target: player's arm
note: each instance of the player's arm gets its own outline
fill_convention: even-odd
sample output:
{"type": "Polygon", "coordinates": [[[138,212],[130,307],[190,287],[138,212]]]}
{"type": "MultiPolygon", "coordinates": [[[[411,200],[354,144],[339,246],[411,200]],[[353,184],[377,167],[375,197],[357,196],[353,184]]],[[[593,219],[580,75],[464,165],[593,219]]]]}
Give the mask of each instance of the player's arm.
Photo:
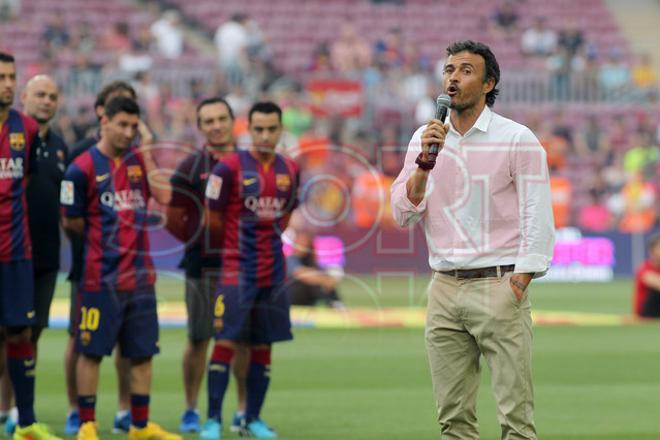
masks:
{"type": "Polygon", "coordinates": [[[62,225],[66,233],[70,236],[80,236],[84,235],[85,223],[84,218],[80,217],[62,217],[62,225]]]}
{"type": "Polygon", "coordinates": [[[188,217],[186,208],[177,206],[168,205],[166,209],[166,226],[167,231],[180,241],[186,243],[190,238],[187,226],[188,217]]]}
{"type": "Polygon", "coordinates": [[[641,275],[641,282],[646,286],[652,289],[660,291],[660,274],[653,272],[649,270],[645,270],[641,275]]]}
{"type": "Polygon", "coordinates": [[[79,168],[77,164],[73,163],[67,168],[64,178],[61,183],[60,194],[60,203],[62,211],[62,226],[69,236],[82,236],[85,232],[85,221],[84,217],[86,200],[87,182],[87,175],[79,168]]]}
{"type": "MultiPolygon", "coordinates": [[[[199,209],[194,202],[193,190],[190,182],[192,161],[190,157],[182,162],[170,179],[170,184],[172,189],[170,201],[166,209],[166,222],[165,227],[173,236],[182,242],[187,243],[190,239],[188,224],[189,218],[188,211],[191,209],[199,209]]],[[[202,218],[201,216],[196,218],[202,218]]]]}
{"type": "Polygon", "coordinates": [[[223,213],[229,201],[230,195],[232,188],[233,172],[229,165],[221,160],[214,168],[208,179],[205,194],[205,207],[204,224],[205,228],[211,236],[211,241],[214,242],[213,237],[219,235],[223,229],[224,225],[223,213]]]}
{"type": "Polygon", "coordinates": [[[144,122],[140,120],[138,126],[138,130],[140,138],[140,150],[146,172],[151,196],[160,204],[165,206],[170,203],[172,195],[172,190],[170,182],[170,178],[171,172],[161,167],[159,167],[154,157],[155,148],[153,143],[154,139],[153,135],[144,122]]]}

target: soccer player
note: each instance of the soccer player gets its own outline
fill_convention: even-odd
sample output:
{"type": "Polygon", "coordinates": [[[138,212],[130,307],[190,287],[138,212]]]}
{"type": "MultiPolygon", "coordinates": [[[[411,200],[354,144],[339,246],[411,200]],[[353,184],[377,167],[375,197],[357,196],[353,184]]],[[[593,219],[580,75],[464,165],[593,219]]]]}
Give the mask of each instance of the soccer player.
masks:
{"type": "Polygon", "coordinates": [[[139,151],[131,145],[138,129],[140,111],[136,101],[125,97],[115,97],[106,103],[101,123],[101,135],[98,143],[74,160],[67,170],[61,189],[60,197],[64,212],[63,226],[72,234],[84,235],[84,252],[86,256],[77,301],[79,308],[76,330],[76,350],[79,354],[77,370],[78,405],[80,412],[81,425],[78,433],[78,440],[94,440],[99,438],[95,417],[96,394],[102,357],[109,355],[118,342],[123,356],[131,361],[130,378],[131,426],[128,435],[129,439],[154,439],[177,440],[182,437],[167,432],[154,423],[148,421],[153,355],[159,352],[158,341],[158,325],[154,287],[155,271],[149,253],[150,249],[147,231],[147,202],[151,196],[161,204],[169,204],[170,190],[153,181],[160,175],[147,150],[139,151]]]}
{"type": "MultiPolygon", "coordinates": [[[[14,440],[31,439],[58,439],[50,433],[45,425],[37,423],[34,411],[34,401],[36,362],[31,336],[31,326],[35,324],[34,295],[34,274],[32,262],[32,249],[28,222],[26,192],[29,174],[34,171],[36,164],[36,150],[39,146],[39,127],[34,120],[11,108],[15,96],[16,80],[15,58],[11,55],[0,51],[0,296],[1,300],[0,315],[0,325],[6,334],[6,362],[12,385],[15,391],[18,414],[18,425],[15,430],[14,440]]],[[[0,356],[0,370],[4,369],[5,356],[0,356]]]]}
{"type": "Polygon", "coordinates": [[[637,269],[635,277],[634,313],[638,316],[644,318],[660,318],[660,234],[655,234],[648,240],[648,259],[641,264],[637,269]]]}
{"type": "MultiPolygon", "coordinates": [[[[36,358],[37,343],[43,329],[48,327],[50,307],[55,289],[60,261],[59,196],[60,183],[66,168],[68,149],[61,137],[50,129],[49,123],[54,116],[58,106],[59,90],[53,79],[45,75],[37,75],[28,81],[21,96],[21,100],[25,113],[35,119],[39,125],[38,140],[36,151],[37,165],[36,172],[31,173],[31,177],[27,187],[27,199],[29,226],[32,246],[34,277],[34,292],[35,324],[32,328],[32,339],[36,358]]],[[[13,399],[13,393],[6,372],[3,376],[2,408],[9,408],[13,399]]],[[[13,432],[15,424],[9,417],[4,428],[8,432],[13,432]]]]}
{"type": "Polygon", "coordinates": [[[252,144],[248,151],[239,151],[227,157],[217,164],[209,178],[206,190],[207,218],[211,235],[220,234],[220,248],[222,252],[222,269],[215,296],[214,311],[214,324],[216,341],[208,369],[208,419],[200,433],[203,440],[218,440],[222,435],[222,404],[229,379],[230,365],[236,349],[236,341],[249,341],[251,349],[247,380],[247,398],[246,415],[241,434],[259,438],[276,438],[277,434],[260,419],[260,413],[270,381],[271,343],[292,339],[289,312],[289,302],[283,285],[286,271],[281,236],[288,223],[292,211],[297,205],[298,171],[296,163],[274,152],[282,131],[281,109],[272,102],[255,103],[249,113],[249,128],[252,144]]]}
{"type": "MultiPolygon", "coordinates": [[[[185,295],[188,317],[188,338],[183,357],[183,379],[187,409],[181,417],[180,432],[199,432],[200,425],[197,407],[199,391],[206,365],[208,344],[214,334],[212,309],[215,289],[221,262],[219,248],[210,246],[208,231],[203,229],[204,195],[208,176],[217,162],[235,150],[233,135],[234,117],[232,109],[224,99],[217,97],[204,100],[197,106],[197,125],[206,141],[203,149],[191,155],[182,162],[171,179],[172,199],[167,210],[167,228],[177,238],[187,244],[181,266],[185,269],[186,283],[185,295]]],[[[246,344],[240,344],[233,362],[238,394],[238,410],[233,418],[232,430],[237,431],[244,416],[246,394],[245,383],[249,353],[246,344]]]]}
{"type": "MultiPolygon", "coordinates": [[[[77,291],[79,283],[82,278],[83,256],[83,240],[79,237],[74,235],[69,237],[72,251],[72,263],[69,275],[70,287],[70,293],[69,340],[65,352],[65,374],[69,409],[64,430],[65,435],[76,435],[80,424],[80,418],[77,405],[76,368],[78,356],[74,349],[75,345],[75,322],[78,311],[76,305],[77,291]]],[[[117,373],[118,393],[118,410],[114,419],[113,432],[118,433],[122,432],[127,433],[130,427],[130,361],[121,356],[121,350],[117,350],[115,358],[115,365],[117,373]]],[[[116,96],[123,96],[136,100],[136,93],[131,85],[123,81],[113,81],[102,88],[95,100],[94,107],[99,123],[103,115],[105,103],[116,96]]],[[[75,145],[71,155],[71,161],[86,151],[97,143],[100,136],[100,131],[93,136],[82,140],[75,145]]],[[[143,144],[150,143],[152,136],[141,123],[140,140],[143,144]]]]}

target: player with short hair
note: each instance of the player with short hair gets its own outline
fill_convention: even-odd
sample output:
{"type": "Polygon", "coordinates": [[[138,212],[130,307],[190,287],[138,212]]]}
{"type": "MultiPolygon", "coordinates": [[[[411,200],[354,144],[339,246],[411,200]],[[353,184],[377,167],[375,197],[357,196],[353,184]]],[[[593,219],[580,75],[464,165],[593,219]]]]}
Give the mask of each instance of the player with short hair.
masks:
{"type": "MultiPolygon", "coordinates": [[[[6,362],[12,385],[15,391],[18,414],[18,424],[14,433],[13,439],[51,440],[59,438],[51,434],[46,426],[37,422],[34,410],[36,361],[31,336],[31,327],[35,322],[34,297],[34,274],[32,262],[32,249],[29,231],[26,194],[28,176],[36,170],[36,150],[39,146],[39,127],[33,119],[12,108],[16,85],[16,69],[14,56],[0,51],[0,325],[6,334],[6,362]]],[[[0,357],[0,370],[4,369],[5,355],[0,357]]]]}
{"type": "MultiPolygon", "coordinates": [[[[58,87],[54,80],[46,75],[36,75],[27,82],[21,96],[21,100],[25,113],[37,121],[39,128],[36,152],[37,164],[36,172],[32,173],[26,191],[29,225],[32,247],[34,278],[34,293],[35,323],[32,327],[32,340],[36,354],[38,341],[42,331],[49,323],[49,312],[56,284],[60,262],[60,242],[59,187],[66,168],[68,149],[61,137],[50,129],[49,123],[57,111],[59,95],[58,87]]],[[[6,371],[2,378],[2,403],[0,407],[4,410],[10,407],[14,397],[6,371]]],[[[5,423],[5,431],[13,433],[16,421],[10,415],[5,423]]]]}
{"type": "MultiPolygon", "coordinates": [[[[187,246],[180,266],[185,270],[185,297],[188,316],[188,337],[183,356],[183,377],[187,409],[181,417],[180,432],[199,432],[200,426],[197,405],[200,387],[206,367],[208,344],[214,334],[212,307],[221,261],[219,249],[211,245],[208,232],[203,226],[204,202],[204,192],[209,175],[218,161],[235,151],[233,134],[234,118],[233,112],[227,101],[219,97],[204,99],[197,107],[197,125],[206,140],[204,147],[183,160],[171,178],[172,199],[167,209],[167,229],[187,246]]],[[[242,344],[236,354],[233,365],[237,383],[238,409],[231,425],[237,431],[245,409],[245,376],[249,359],[249,350],[242,344]]]]}
{"type": "Polygon", "coordinates": [[[286,271],[281,236],[297,203],[297,191],[299,184],[298,168],[294,161],[274,152],[282,131],[281,108],[272,102],[258,102],[249,111],[249,128],[252,144],[249,150],[236,152],[219,162],[213,170],[206,187],[207,219],[212,236],[218,233],[222,259],[222,269],[215,296],[214,313],[214,326],[217,331],[215,344],[208,369],[208,419],[200,433],[203,440],[218,440],[222,435],[222,404],[229,380],[229,372],[237,341],[250,341],[251,355],[247,378],[247,396],[246,417],[241,434],[259,438],[276,438],[276,433],[261,420],[260,413],[270,381],[271,343],[292,339],[289,312],[290,307],[284,284],[286,271]]]}
{"type": "MultiPolygon", "coordinates": [[[[79,283],[82,277],[83,259],[83,240],[79,237],[75,235],[69,237],[71,244],[72,263],[69,275],[70,287],[69,341],[65,350],[65,372],[66,384],[69,407],[64,430],[65,435],[76,435],[80,424],[80,417],[77,405],[76,370],[78,356],[74,349],[75,345],[75,330],[74,326],[78,311],[76,305],[77,291],[79,283]]],[[[130,425],[130,361],[121,356],[121,350],[117,350],[115,358],[115,365],[117,374],[118,396],[118,410],[114,418],[113,433],[128,432],[130,425]]],[[[136,92],[130,84],[124,81],[113,81],[104,86],[97,95],[94,105],[94,110],[100,123],[106,102],[117,96],[122,96],[137,100],[136,92]]],[[[100,128],[96,135],[83,139],[75,145],[70,158],[70,162],[99,142],[100,135],[100,128]]],[[[151,135],[141,123],[140,140],[143,143],[151,142],[151,135]]]]}
{"type": "Polygon", "coordinates": [[[78,434],[78,440],[95,440],[99,438],[95,418],[96,394],[102,357],[110,355],[117,342],[124,357],[130,359],[131,425],[128,436],[132,440],[149,439],[179,440],[180,436],[166,432],[156,424],[148,421],[152,370],[152,356],[159,352],[158,339],[158,324],[154,286],[155,272],[150,255],[147,202],[152,195],[160,204],[169,204],[169,189],[152,183],[158,171],[146,150],[139,151],[131,145],[138,131],[140,111],[136,102],[130,98],[116,97],[105,104],[105,111],[101,121],[101,136],[97,144],[78,157],[68,168],[61,189],[61,202],[64,212],[63,226],[72,234],[84,235],[84,268],[78,291],[77,303],[79,308],[76,330],[76,351],[80,353],[77,366],[78,405],[80,410],[81,425],[78,434]]]}

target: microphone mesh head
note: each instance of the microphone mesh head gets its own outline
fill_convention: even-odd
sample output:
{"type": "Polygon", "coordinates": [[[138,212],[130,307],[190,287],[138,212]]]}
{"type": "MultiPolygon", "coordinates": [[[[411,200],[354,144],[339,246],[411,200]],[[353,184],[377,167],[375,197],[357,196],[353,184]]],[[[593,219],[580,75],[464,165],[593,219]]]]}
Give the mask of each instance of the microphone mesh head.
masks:
{"type": "Polygon", "coordinates": [[[437,97],[436,104],[437,107],[443,106],[450,107],[451,103],[451,99],[448,95],[442,94],[437,97]]]}

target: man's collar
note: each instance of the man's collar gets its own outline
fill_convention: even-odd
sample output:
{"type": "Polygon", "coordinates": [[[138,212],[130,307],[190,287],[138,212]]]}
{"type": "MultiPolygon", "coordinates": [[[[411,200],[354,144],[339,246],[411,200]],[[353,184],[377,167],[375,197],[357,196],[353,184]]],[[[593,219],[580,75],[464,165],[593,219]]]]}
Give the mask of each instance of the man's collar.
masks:
{"type": "Polygon", "coordinates": [[[492,119],[492,112],[489,106],[486,105],[481,113],[479,117],[476,121],[473,127],[483,132],[487,132],[489,126],[492,119]]]}

